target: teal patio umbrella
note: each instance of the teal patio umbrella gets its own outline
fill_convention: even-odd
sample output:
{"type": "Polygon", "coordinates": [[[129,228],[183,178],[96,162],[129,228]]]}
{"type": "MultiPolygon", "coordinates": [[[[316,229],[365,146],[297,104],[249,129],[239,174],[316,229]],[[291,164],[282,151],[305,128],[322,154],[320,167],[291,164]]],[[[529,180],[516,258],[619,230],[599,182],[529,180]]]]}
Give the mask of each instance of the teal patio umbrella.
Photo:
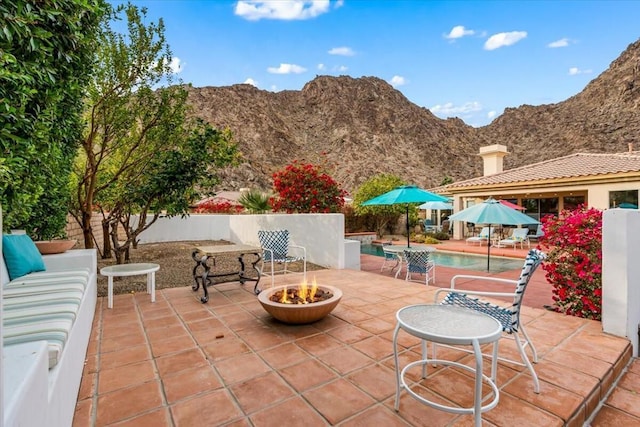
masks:
{"type": "Polygon", "coordinates": [[[406,204],[406,219],[407,241],[407,247],[410,247],[409,218],[409,204],[414,203],[423,203],[432,201],[447,202],[447,198],[425,190],[413,185],[399,186],[388,192],[366,201],[362,203],[363,206],[380,205],[385,205],[406,204]]]}
{"type": "MultiPolygon", "coordinates": [[[[540,222],[529,216],[507,206],[492,198],[489,198],[483,202],[475,205],[449,216],[449,220],[454,221],[462,221],[485,225],[489,226],[489,237],[491,234],[491,225],[519,225],[540,224],[540,222]]],[[[489,272],[491,239],[490,238],[487,247],[487,270],[489,272]]]]}

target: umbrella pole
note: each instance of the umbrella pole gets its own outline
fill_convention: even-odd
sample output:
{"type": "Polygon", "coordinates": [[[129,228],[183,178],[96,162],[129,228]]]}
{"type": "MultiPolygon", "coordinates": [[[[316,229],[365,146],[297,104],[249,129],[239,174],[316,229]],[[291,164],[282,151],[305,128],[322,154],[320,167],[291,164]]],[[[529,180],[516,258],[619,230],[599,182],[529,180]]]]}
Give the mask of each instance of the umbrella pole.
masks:
{"type": "Polygon", "coordinates": [[[407,240],[407,248],[411,247],[410,246],[409,221],[409,206],[407,203],[406,208],[406,222],[407,240]]]}
{"type": "Polygon", "coordinates": [[[487,272],[490,272],[490,248],[492,243],[491,234],[491,226],[489,223],[489,231],[487,251],[487,272]]]}

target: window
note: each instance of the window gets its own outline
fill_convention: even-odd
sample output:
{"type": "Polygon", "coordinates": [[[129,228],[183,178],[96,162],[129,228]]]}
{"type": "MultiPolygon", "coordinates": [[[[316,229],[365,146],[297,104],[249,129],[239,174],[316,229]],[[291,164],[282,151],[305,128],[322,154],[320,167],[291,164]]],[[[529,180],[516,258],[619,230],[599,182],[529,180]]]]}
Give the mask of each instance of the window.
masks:
{"type": "Polygon", "coordinates": [[[577,209],[579,205],[584,205],[585,203],[585,197],[583,196],[567,196],[563,198],[563,209],[568,210],[572,210],[577,209]]]}
{"type": "Polygon", "coordinates": [[[609,192],[609,208],[623,208],[638,209],[638,190],[626,190],[624,191],[613,191],[609,192]]]}
{"type": "Polygon", "coordinates": [[[525,209],[526,214],[538,220],[542,218],[547,215],[557,215],[558,211],[559,199],[556,197],[552,198],[526,199],[522,199],[522,205],[525,209]]]}

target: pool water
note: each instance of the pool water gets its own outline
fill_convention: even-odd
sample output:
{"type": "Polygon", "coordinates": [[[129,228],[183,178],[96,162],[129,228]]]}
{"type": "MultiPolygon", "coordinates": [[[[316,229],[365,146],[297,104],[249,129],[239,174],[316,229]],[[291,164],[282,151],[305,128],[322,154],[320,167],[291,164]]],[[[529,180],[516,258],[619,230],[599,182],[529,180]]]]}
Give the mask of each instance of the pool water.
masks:
{"type": "MultiPolygon", "coordinates": [[[[437,266],[442,266],[479,271],[486,271],[487,264],[487,260],[486,256],[478,255],[434,251],[431,256],[437,266]]],[[[501,272],[511,270],[521,269],[525,260],[497,257],[491,257],[490,262],[490,272],[501,272]]],[[[365,254],[383,257],[384,255],[381,245],[361,244],[361,254],[365,254]]]]}

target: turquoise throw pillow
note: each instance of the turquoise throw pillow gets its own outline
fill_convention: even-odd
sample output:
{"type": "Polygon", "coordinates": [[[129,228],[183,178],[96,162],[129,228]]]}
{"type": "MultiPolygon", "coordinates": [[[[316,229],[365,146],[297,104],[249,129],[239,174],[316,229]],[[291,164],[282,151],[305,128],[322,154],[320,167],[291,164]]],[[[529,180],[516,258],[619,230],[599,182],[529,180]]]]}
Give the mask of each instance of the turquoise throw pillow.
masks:
{"type": "Polygon", "coordinates": [[[45,267],[43,259],[35,244],[29,236],[25,234],[15,235],[8,235],[4,234],[2,240],[2,250],[7,269],[11,280],[21,277],[31,272],[44,271],[45,267]]]}

